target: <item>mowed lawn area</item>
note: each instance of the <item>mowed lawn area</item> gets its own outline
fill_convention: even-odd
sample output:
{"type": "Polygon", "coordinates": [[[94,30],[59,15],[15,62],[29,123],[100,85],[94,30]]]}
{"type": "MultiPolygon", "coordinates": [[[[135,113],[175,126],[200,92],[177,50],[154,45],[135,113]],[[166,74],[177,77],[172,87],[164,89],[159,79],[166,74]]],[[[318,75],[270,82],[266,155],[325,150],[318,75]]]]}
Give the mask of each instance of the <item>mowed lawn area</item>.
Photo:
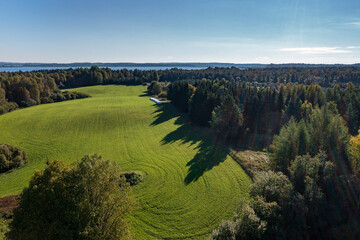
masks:
{"type": "Polygon", "coordinates": [[[248,198],[248,191],[251,180],[237,163],[223,149],[214,144],[215,140],[205,136],[206,129],[194,127],[170,104],[157,105],[146,96],[144,86],[92,86],[72,90],[91,94],[91,98],[41,105],[19,110],[0,116],[0,142],[18,146],[28,153],[29,161],[24,167],[5,174],[0,174],[0,197],[20,193],[27,184],[36,169],[43,169],[46,161],[57,159],[73,162],[86,154],[100,153],[104,158],[118,162],[122,170],[139,170],[146,174],[145,181],[133,188],[137,206],[130,219],[132,224],[131,231],[136,239],[205,239],[212,230],[218,226],[222,219],[230,218],[237,207],[241,197],[248,198]]]}

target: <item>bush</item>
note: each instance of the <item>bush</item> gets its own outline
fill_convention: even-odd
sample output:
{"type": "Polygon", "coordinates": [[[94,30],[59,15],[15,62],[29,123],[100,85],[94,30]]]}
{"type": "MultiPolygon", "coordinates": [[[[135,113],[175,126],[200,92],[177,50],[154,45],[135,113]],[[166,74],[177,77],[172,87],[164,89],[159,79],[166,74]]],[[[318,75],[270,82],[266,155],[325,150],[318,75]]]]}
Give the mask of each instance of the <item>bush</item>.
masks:
{"type": "Polygon", "coordinates": [[[6,106],[2,105],[0,105],[0,115],[8,112],[8,108],[6,106]]]}
{"type": "Polygon", "coordinates": [[[31,99],[27,101],[21,101],[20,106],[21,107],[29,107],[34,106],[38,104],[35,100],[31,99]]]}
{"type": "Polygon", "coordinates": [[[0,216],[0,239],[6,239],[5,236],[5,235],[9,230],[9,226],[8,228],[10,220],[9,219],[1,218],[0,216]]]}
{"type": "Polygon", "coordinates": [[[121,174],[120,176],[125,178],[125,181],[131,185],[132,186],[134,186],[138,184],[144,180],[144,174],[140,172],[136,171],[130,171],[122,173],[121,174]]]}
{"type": "Polygon", "coordinates": [[[125,182],[124,178],[119,178],[120,172],[118,168],[108,160],[103,160],[101,156],[97,155],[86,155],[85,157],[71,165],[58,160],[47,164],[44,171],[36,171],[30,182],[29,186],[25,188],[20,197],[19,207],[14,210],[14,215],[12,223],[10,225],[10,231],[7,236],[10,240],[21,239],[82,239],[93,240],[102,239],[106,240],[119,239],[130,239],[128,223],[126,219],[132,208],[133,202],[129,185],[125,182]]]}
{"type": "Polygon", "coordinates": [[[41,100],[41,104],[52,103],[54,103],[54,100],[52,98],[48,97],[42,97],[41,100]]]}
{"type": "Polygon", "coordinates": [[[73,92],[74,96],[74,100],[75,98],[78,99],[91,97],[89,94],[77,92],[73,92]]]}
{"type": "Polygon", "coordinates": [[[10,145],[4,144],[0,144],[0,173],[2,173],[7,171],[11,169],[19,167],[25,164],[28,160],[27,156],[25,152],[19,148],[10,145]]]}

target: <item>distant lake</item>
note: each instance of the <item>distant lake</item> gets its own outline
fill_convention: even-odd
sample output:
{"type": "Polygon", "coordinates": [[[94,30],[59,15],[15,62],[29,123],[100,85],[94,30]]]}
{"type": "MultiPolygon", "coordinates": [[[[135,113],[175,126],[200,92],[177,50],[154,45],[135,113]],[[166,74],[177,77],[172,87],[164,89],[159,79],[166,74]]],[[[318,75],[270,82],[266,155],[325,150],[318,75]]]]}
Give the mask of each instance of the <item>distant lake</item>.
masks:
{"type": "MultiPolygon", "coordinates": [[[[32,71],[47,70],[55,70],[68,69],[71,67],[0,67],[0,72],[15,72],[19,71],[26,72],[32,71]]],[[[143,70],[164,70],[174,68],[177,66],[173,66],[169,67],[107,67],[113,70],[120,70],[125,68],[129,70],[136,70],[134,69],[143,70]]],[[[198,70],[208,68],[206,67],[176,67],[180,69],[191,70],[198,70]]],[[[80,66],[78,67],[74,66],[70,68],[76,69],[77,68],[81,68],[80,66]]],[[[91,67],[86,67],[89,68],[91,67]]]]}

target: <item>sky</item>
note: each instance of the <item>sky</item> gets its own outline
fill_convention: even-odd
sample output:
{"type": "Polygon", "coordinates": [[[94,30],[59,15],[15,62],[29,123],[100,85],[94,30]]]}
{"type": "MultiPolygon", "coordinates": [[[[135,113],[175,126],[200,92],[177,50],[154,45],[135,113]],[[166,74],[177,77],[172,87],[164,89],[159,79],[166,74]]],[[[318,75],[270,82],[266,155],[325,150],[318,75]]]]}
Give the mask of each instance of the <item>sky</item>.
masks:
{"type": "Polygon", "coordinates": [[[247,63],[360,63],[360,0],[176,0],[24,0],[0,0],[0,61],[9,62],[55,62],[59,63],[80,62],[211,62],[247,63]]]}

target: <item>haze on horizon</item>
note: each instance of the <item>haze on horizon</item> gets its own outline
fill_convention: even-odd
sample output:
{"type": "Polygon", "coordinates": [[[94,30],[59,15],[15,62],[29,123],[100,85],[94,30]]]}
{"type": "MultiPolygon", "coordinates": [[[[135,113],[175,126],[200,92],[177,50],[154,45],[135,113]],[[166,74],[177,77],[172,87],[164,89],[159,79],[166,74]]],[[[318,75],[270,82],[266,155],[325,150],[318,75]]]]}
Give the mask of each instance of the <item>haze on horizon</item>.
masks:
{"type": "Polygon", "coordinates": [[[252,0],[199,0],[195,1],[155,0],[151,1],[141,0],[102,0],[64,0],[60,1],[54,0],[5,0],[0,2],[0,31],[2,32],[0,40],[0,61],[9,62],[47,62],[51,63],[86,62],[216,62],[247,63],[341,63],[348,64],[360,62],[360,1],[356,0],[339,1],[335,0],[272,0],[266,1],[252,0]]]}

